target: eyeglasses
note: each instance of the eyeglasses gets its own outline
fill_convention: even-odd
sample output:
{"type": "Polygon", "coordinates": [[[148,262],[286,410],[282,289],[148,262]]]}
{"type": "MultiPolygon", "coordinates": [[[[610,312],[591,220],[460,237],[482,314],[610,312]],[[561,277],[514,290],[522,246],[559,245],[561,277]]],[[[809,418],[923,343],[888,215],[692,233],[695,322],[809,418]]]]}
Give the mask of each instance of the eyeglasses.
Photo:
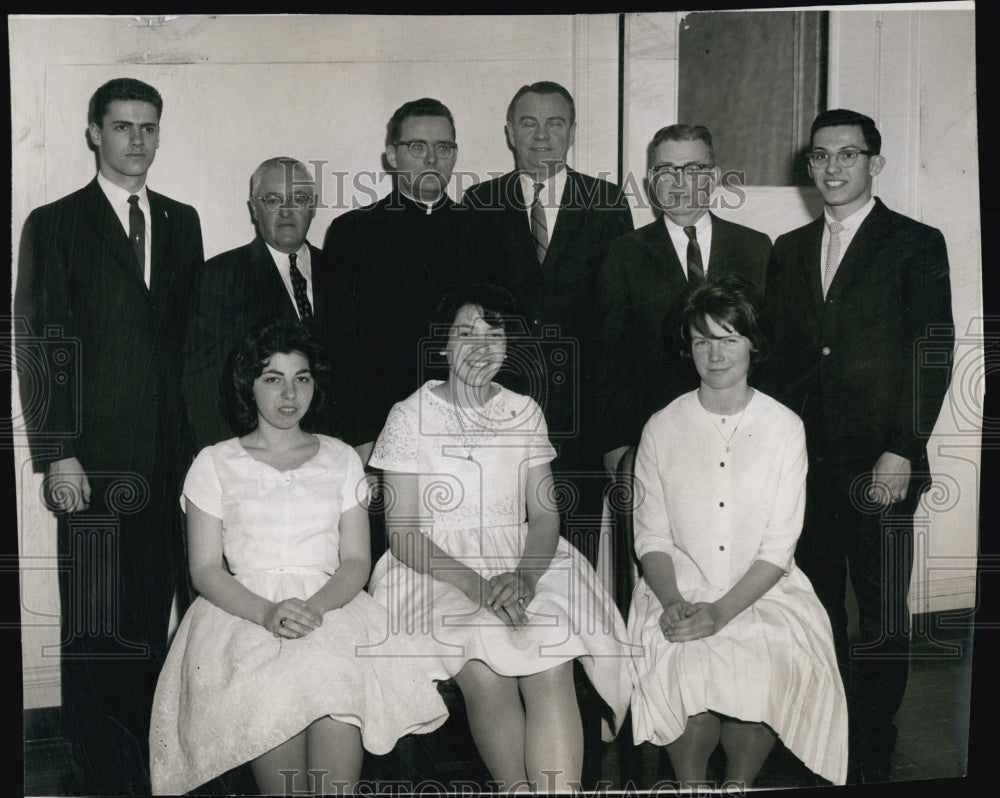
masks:
{"type": "MultiPolygon", "coordinates": [[[[860,155],[871,156],[876,153],[867,150],[853,149],[849,150],[842,150],[833,154],[839,166],[844,167],[850,167],[854,165],[860,155]]],[[[825,151],[817,150],[807,154],[807,158],[810,165],[816,168],[821,168],[827,166],[831,154],[825,151]]]]}
{"type": "Polygon", "coordinates": [[[677,180],[699,176],[708,173],[714,168],[714,164],[702,164],[690,162],[682,165],[676,165],[668,163],[660,164],[653,166],[650,171],[653,179],[659,179],[668,175],[677,180]]]}
{"type": "Polygon", "coordinates": [[[276,212],[280,209],[299,209],[311,207],[314,203],[315,199],[314,195],[309,194],[295,193],[291,197],[287,197],[277,194],[268,194],[264,196],[259,196],[253,197],[262,203],[269,212],[276,212]]]}
{"type": "Polygon", "coordinates": [[[428,154],[429,148],[433,146],[435,152],[438,158],[446,159],[455,155],[458,145],[453,142],[436,142],[432,145],[428,142],[424,140],[397,141],[394,146],[406,146],[411,156],[418,158],[424,158],[428,154]]]}

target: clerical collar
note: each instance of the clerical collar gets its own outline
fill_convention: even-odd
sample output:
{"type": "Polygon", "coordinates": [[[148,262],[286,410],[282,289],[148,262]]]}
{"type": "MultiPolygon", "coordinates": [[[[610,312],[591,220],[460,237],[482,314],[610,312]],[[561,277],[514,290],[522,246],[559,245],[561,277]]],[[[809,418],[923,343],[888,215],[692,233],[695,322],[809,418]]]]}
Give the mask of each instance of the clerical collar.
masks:
{"type": "Polygon", "coordinates": [[[449,198],[446,192],[442,192],[441,196],[435,203],[428,203],[414,198],[405,193],[402,189],[395,190],[395,196],[400,200],[402,204],[410,206],[422,212],[426,215],[430,215],[435,212],[447,206],[449,198]]]}

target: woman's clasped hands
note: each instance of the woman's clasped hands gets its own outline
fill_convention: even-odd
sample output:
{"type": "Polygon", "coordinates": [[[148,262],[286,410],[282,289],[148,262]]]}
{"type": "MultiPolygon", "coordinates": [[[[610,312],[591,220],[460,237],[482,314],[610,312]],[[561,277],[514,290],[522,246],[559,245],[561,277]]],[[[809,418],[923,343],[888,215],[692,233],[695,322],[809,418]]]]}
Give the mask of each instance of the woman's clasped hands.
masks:
{"type": "Polygon", "coordinates": [[[487,606],[508,625],[515,629],[523,628],[529,622],[525,609],[534,597],[534,581],[515,571],[501,573],[488,579],[489,589],[486,600],[487,606]]]}
{"type": "Polygon", "coordinates": [[[322,623],[322,615],[310,607],[306,601],[298,598],[289,598],[272,604],[264,617],[262,625],[276,637],[295,639],[303,637],[318,628],[322,623]]]}
{"type": "Polygon", "coordinates": [[[666,639],[671,642],[686,642],[714,635],[728,622],[715,603],[703,602],[692,603],[682,599],[669,604],[663,611],[660,618],[659,625],[666,639]]]}

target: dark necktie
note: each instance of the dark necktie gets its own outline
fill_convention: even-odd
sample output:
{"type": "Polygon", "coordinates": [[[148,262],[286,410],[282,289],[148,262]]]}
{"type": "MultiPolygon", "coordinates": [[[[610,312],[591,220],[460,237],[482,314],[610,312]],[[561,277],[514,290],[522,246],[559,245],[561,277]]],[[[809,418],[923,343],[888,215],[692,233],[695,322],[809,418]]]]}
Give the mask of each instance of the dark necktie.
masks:
{"type": "Polygon", "coordinates": [[[293,292],[300,319],[306,319],[312,317],[312,309],[308,297],[306,280],[297,267],[297,254],[293,253],[289,255],[290,271],[290,275],[293,288],[293,292]]]}
{"type": "Polygon", "coordinates": [[[129,213],[129,238],[139,269],[140,278],[145,282],[145,224],[144,215],[138,204],[139,200],[138,195],[130,195],[128,202],[130,206],[129,213]]]}
{"type": "Polygon", "coordinates": [[[689,240],[686,254],[688,279],[689,283],[694,284],[702,282],[705,277],[700,247],[697,241],[695,226],[686,226],[683,229],[689,240]]]}
{"type": "Polygon", "coordinates": [[[549,242],[545,213],[540,198],[540,194],[544,184],[535,182],[534,187],[535,191],[531,211],[531,229],[535,242],[536,253],[539,263],[543,263],[546,255],[549,242]]]}

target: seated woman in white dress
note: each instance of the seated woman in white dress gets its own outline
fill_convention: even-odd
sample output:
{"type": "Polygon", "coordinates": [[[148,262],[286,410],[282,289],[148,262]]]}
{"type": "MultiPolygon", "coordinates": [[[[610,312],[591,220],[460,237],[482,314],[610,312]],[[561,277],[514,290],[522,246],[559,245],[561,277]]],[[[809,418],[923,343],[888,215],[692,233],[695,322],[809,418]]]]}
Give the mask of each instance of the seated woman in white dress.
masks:
{"type": "Polygon", "coordinates": [[[684,306],[681,336],[702,383],[652,416],[644,428],[636,459],[635,549],[644,575],[635,589],[628,619],[630,640],[639,646],[635,657],[637,684],[632,699],[634,741],[665,745],[679,781],[689,784],[705,782],[708,759],[720,741],[726,754],[725,780],[750,788],[778,737],[811,770],[835,784],[845,781],[847,756],[847,713],[828,617],[792,556],[803,522],[807,462],[803,423],[792,411],[746,384],[748,371],[766,352],[755,289],[740,278],[720,275],[694,290],[684,306]]]}
{"type": "Polygon", "coordinates": [[[355,450],[337,439],[304,431],[299,424],[322,403],[322,378],[328,370],[308,330],[296,322],[277,322],[245,341],[237,353],[233,379],[237,414],[252,432],[203,449],[188,472],[181,501],[186,509],[191,579],[199,594],[178,629],[156,689],[150,736],[152,786],[156,794],[181,794],[247,761],[263,794],[347,792],[359,778],[364,748],[385,755],[404,733],[431,730],[443,722],[448,712],[420,663],[387,650],[386,612],[364,591],[370,564],[365,477],[355,450]]]}
{"type": "Polygon", "coordinates": [[[583,734],[573,675],[573,660],[580,659],[586,674],[610,709],[615,730],[627,709],[632,684],[623,620],[586,559],[559,534],[559,517],[552,490],[550,462],[555,456],[541,409],[531,398],[513,393],[492,380],[505,361],[513,299],[502,287],[471,284],[455,290],[440,304],[438,332],[444,334],[435,347],[447,358],[447,380],[432,380],[392,409],[368,463],[383,470],[390,549],[375,567],[370,588],[401,630],[419,634],[419,645],[437,679],[454,678],[464,697],[473,739],[492,777],[507,789],[568,790],[581,779],[583,734]]]}

